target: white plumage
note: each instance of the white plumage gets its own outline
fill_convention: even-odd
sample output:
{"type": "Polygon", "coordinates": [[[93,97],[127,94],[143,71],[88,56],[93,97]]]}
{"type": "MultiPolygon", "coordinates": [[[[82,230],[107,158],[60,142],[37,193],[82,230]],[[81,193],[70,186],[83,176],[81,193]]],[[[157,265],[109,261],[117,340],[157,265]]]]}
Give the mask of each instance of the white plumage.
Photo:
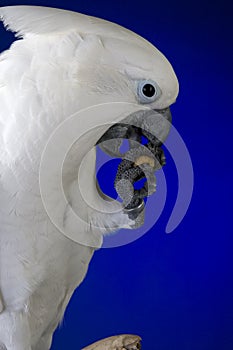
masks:
{"type": "MultiPolygon", "coordinates": [[[[100,103],[113,102],[125,102],[139,105],[135,83],[138,79],[154,79],[159,85],[162,91],[161,97],[149,106],[153,108],[165,108],[175,101],[178,90],[178,83],[170,64],[158,50],[139,36],[115,24],[98,19],[67,11],[40,7],[14,6],[0,8],[0,16],[6,28],[15,32],[21,39],[13,43],[10,49],[1,54],[0,59],[0,215],[1,222],[0,235],[0,348],[11,350],[46,350],[50,348],[53,333],[63,315],[65,309],[74,290],[82,281],[86,273],[94,248],[76,243],[64,236],[51,221],[46,212],[41,199],[39,184],[39,169],[42,152],[51,134],[60,123],[77,111],[100,103]]],[[[80,207],[87,219],[87,227],[73,227],[77,234],[88,236],[95,246],[101,246],[102,235],[110,231],[109,227],[118,227],[129,226],[131,221],[122,211],[110,217],[102,216],[94,219],[84,206],[80,207]],[[90,224],[92,220],[100,220],[104,228],[97,230],[90,224]]],[[[100,208],[111,205],[120,208],[120,204],[114,201],[110,204],[99,195],[95,185],[95,154],[92,150],[86,164],[86,181],[90,196],[100,208]]],[[[67,167],[65,182],[70,201],[79,209],[81,201],[75,190],[77,183],[76,163],[70,162],[67,167]]],[[[71,160],[79,162],[79,154],[87,151],[87,144],[77,144],[78,154],[71,160]]],[[[69,216],[58,203],[58,213],[69,222],[69,216]]],[[[109,121],[114,122],[109,114],[109,121]]]]}

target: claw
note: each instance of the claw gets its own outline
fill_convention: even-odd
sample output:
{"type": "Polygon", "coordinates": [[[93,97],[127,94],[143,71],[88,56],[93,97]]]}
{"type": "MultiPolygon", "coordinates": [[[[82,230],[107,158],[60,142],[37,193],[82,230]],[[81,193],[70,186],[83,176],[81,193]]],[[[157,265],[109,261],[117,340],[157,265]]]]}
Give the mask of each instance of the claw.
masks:
{"type": "MultiPolygon", "coordinates": [[[[4,305],[3,300],[0,292],[0,313],[2,313],[4,309],[4,305]]],[[[0,349],[1,350],[1,347],[0,349]]]]}
{"type": "Polygon", "coordinates": [[[144,198],[155,192],[156,186],[156,181],[154,172],[162,167],[165,163],[165,157],[161,146],[169,131],[170,125],[167,121],[170,121],[170,111],[168,109],[161,111],[139,111],[129,116],[121,123],[116,124],[109,128],[97,143],[103,151],[112,156],[122,158],[121,164],[119,164],[114,184],[116,190],[119,196],[123,201],[123,206],[129,217],[135,220],[140,213],[138,220],[143,225],[144,219],[142,212],[144,208],[144,198]],[[125,153],[121,153],[120,149],[123,139],[128,139],[129,145],[129,150],[125,153]],[[147,180],[139,190],[134,188],[134,184],[138,181],[145,178],[147,180]],[[147,143],[143,145],[143,138],[146,138],[147,143]]]}

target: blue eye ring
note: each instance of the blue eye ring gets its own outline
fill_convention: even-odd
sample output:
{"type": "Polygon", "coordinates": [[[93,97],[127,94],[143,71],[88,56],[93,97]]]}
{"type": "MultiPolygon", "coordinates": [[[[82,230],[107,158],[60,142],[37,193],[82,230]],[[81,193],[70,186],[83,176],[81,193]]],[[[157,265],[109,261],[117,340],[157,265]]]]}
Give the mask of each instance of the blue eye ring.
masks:
{"type": "Polygon", "coordinates": [[[140,102],[145,104],[147,103],[151,103],[158,99],[160,97],[161,93],[161,91],[159,87],[154,81],[150,80],[142,80],[138,82],[137,92],[138,96],[140,102]]]}

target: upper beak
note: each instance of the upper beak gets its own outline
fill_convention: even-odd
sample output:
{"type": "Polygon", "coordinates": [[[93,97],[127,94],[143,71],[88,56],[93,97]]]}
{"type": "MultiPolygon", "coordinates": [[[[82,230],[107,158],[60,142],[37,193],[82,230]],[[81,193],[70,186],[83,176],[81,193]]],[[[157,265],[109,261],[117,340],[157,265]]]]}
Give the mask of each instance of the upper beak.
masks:
{"type": "Polygon", "coordinates": [[[155,109],[153,110],[157,113],[159,113],[166,119],[171,123],[172,121],[172,117],[170,109],[170,107],[168,107],[166,108],[161,110],[157,109],[155,109]]]}

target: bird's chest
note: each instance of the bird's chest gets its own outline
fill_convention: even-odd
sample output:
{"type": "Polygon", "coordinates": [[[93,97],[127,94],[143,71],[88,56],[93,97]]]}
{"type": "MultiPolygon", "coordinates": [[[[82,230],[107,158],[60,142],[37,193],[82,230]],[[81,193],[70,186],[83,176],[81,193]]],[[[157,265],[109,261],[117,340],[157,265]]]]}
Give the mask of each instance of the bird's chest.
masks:
{"type": "Polygon", "coordinates": [[[47,298],[58,298],[62,295],[71,291],[82,281],[87,271],[88,265],[93,253],[93,249],[75,243],[65,237],[48,221],[45,220],[36,224],[32,222],[26,226],[21,227],[17,230],[13,227],[8,226],[1,236],[0,253],[0,287],[4,302],[6,307],[12,310],[19,310],[24,306],[29,304],[32,296],[36,293],[45,305],[50,302],[47,298]]]}

